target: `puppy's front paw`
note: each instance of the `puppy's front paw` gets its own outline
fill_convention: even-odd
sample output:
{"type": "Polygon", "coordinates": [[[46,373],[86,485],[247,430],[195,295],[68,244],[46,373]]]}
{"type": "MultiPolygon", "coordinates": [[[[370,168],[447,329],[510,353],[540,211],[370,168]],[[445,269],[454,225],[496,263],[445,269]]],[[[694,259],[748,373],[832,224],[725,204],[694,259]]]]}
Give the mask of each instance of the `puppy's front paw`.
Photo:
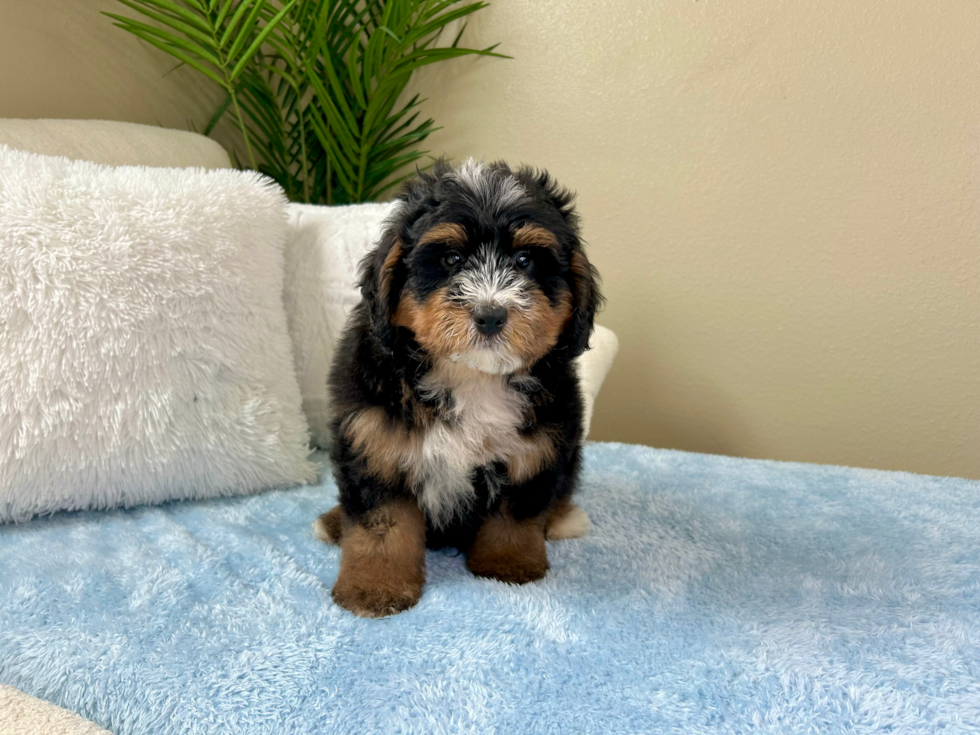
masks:
{"type": "Polygon", "coordinates": [[[513,584],[523,584],[543,578],[547,571],[548,565],[543,524],[539,518],[517,521],[507,515],[492,515],[484,521],[467,553],[467,567],[477,576],[489,577],[513,584]]]}
{"type": "MultiPolygon", "coordinates": [[[[361,617],[376,618],[394,614],[412,607],[419,601],[425,579],[425,521],[414,499],[400,499],[373,509],[354,522],[345,513],[340,512],[341,527],[338,532],[342,551],[339,575],[332,591],[333,600],[340,606],[361,617]]],[[[327,518],[322,521],[326,536],[333,537],[333,519],[327,518]]]]}
{"type": "Polygon", "coordinates": [[[467,558],[467,565],[471,572],[478,576],[490,578],[513,584],[524,584],[545,578],[548,567],[547,558],[522,558],[512,555],[504,555],[498,556],[482,555],[472,555],[467,558]]]}
{"type": "Polygon", "coordinates": [[[395,587],[375,587],[339,579],[332,589],[332,599],[340,606],[361,617],[376,618],[392,615],[411,608],[420,600],[423,585],[406,584],[395,587]]]}

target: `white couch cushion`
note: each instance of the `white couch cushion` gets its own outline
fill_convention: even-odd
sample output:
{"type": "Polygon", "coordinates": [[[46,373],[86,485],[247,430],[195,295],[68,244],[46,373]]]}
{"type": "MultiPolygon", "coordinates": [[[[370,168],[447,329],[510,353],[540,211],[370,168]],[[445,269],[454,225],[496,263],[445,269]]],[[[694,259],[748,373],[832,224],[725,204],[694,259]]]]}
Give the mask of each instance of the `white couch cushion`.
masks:
{"type": "Polygon", "coordinates": [[[285,255],[285,278],[284,303],[293,342],[297,375],[313,442],[319,447],[327,447],[329,440],[329,407],[327,395],[327,378],[337,342],[351,310],[361,299],[356,283],[358,264],[380,237],[382,225],[394,205],[390,203],[369,203],[334,207],[294,204],[288,206],[288,231],[285,255]]]}
{"type": "Polygon", "coordinates": [[[156,167],[201,167],[210,169],[231,167],[229,156],[219,143],[205,136],[190,132],[124,122],[96,120],[0,119],[0,144],[24,151],[112,165],[140,165],[156,167]]]}
{"type": "Polygon", "coordinates": [[[251,492],[315,479],[315,465],[308,460],[308,429],[302,411],[282,302],[285,197],[266,179],[252,172],[107,167],[0,148],[0,522],[63,509],[97,508],[251,492]]]}

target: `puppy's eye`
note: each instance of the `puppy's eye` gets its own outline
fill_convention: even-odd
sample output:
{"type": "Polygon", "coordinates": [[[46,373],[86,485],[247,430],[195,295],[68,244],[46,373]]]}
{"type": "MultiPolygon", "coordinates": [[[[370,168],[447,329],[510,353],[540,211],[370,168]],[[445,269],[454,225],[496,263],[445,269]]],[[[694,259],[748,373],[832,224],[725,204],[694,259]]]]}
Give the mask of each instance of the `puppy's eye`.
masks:
{"type": "Polygon", "coordinates": [[[461,260],[461,256],[457,253],[449,253],[443,257],[442,262],[444,266],[448,268],[452,268],[456,266],[461,260]]]}
{"type": "Polygon", "coordinates": [[[522,252],[515,255],[514,262],[517,267],[522,270],[526,269],[530,266],[531,262],[530,256],[526,252],[522,252]]]}

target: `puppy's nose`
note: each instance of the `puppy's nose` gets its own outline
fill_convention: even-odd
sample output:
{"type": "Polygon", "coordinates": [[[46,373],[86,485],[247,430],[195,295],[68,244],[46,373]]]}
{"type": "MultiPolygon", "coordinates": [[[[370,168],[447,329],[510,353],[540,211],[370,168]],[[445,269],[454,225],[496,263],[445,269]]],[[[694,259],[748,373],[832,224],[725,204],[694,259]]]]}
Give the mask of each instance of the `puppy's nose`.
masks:
{"type": "Polygon", "coordinates": [[[507,309],[503,307],[496,306],[494,307],[479,307],[474,310],[473,316],[476,327],[479,332],[485,335],[493,335],[501,331],[506,323],[508,314],[507,309]]]}

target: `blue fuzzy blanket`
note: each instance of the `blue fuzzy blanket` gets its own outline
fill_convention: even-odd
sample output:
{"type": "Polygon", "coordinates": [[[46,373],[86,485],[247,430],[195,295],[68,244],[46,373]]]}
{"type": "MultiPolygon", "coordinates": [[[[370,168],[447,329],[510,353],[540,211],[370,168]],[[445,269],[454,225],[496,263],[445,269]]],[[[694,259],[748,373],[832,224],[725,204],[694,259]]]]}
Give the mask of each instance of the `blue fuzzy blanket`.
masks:
{"type": "Polygon", "coordinates": [[[62,514],[20,526],[0,526],[0,681],[88,716],[117,735],[185,733],[602,733],[695,733],[980,732],[980,482],[894,473],[734,459],[611,444],[588,446],[580,501],[596,526],[588,538],[549,544],[552,569],[542,582],[519,588],[470,576],[461,557],[429,552],[427,589],[416,609],[381,621],[359,619],[336,607],[329,598],[340,552],[313,539],[311,521],[335,502],[334,482],[246,498],[181,503],[118,512],[62,514]]]}

